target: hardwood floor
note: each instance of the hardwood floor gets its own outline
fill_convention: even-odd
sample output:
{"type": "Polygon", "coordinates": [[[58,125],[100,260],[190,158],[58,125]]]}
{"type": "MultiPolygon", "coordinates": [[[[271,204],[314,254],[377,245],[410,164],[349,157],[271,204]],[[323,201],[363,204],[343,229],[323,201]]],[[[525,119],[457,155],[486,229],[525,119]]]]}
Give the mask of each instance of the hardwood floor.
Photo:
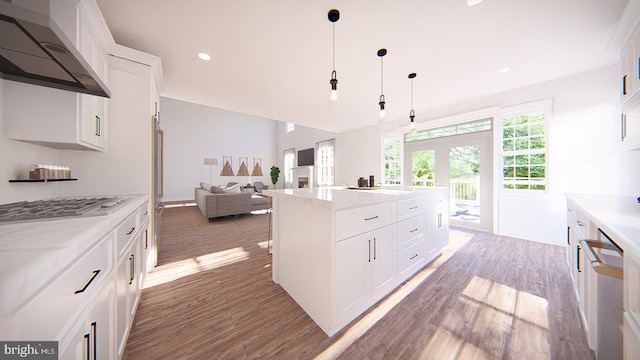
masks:
{"type": "Polygon", "coordinates": [[[258,358],[295,359],[327,358],[354,359],[594,359],[593,351],[588,350],[566,266],[564,248],[462,229],[451,229],[450,244],[444,254],[332,338],[327,337],[281,287],[271,281],[270,255],[266,251],[268,215],[251,215],[208,222],[195,207],[166,208],[163,220],[163,249],[159,256],[159,266],[149,274],[124,355],[125,359],[250,359],[258,358]]]}

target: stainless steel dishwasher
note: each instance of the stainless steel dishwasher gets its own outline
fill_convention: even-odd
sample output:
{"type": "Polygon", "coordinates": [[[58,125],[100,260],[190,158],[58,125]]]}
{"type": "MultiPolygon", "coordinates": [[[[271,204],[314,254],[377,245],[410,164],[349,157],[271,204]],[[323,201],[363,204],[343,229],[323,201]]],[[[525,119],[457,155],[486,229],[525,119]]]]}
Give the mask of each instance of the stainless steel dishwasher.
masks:
{"type": "Polygon", "coordinates": [[[596,326],[596,358],[600,360],[605,359],[623,359],[623,353],[623,251],[602,230],[598,229],[598,240],[584,240],[580,241],[593,269],[597,274],[595,282],[596,292],[597,321],[596,326]]]}

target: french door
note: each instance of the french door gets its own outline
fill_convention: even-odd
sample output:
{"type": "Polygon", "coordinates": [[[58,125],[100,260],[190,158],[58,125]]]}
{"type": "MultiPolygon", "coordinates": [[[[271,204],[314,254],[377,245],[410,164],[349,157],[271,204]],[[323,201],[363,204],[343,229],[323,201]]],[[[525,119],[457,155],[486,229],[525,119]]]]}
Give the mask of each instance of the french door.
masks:
{"type": "Polygon", "coordinates": [[[450,225],[488,231],[492,231],[492,217],[493,213],[492,202],[493,177],[492,154],[492,131],[482,131],[473,133],[422,140],[405,143],[404,150],[404,169],[411,170],[404,172],[404,184],[418,186],[447,186],[450,190],[450,225]]]}

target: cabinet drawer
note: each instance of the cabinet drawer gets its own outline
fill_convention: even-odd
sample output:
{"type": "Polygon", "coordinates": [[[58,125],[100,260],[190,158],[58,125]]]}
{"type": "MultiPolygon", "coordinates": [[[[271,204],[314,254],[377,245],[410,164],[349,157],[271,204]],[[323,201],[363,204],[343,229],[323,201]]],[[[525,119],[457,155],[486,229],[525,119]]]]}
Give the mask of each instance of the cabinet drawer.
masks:
{"type": "Polygon", "coordinates": [[[19,313],[19,336],[21,340],[60,340],[74,323],[73,318],[86,301],[90,298],[106,284],[112,265],[113,233],[90,250],[78,260],[74,260],[73,265],[58,277],[29,304],[19,313]]]}
{"type": "Polygon", "coordinates": [[[417,215],[424,214],[427,210],[427,206],[428,202],[426,197],[421,197],[417,198],[414,198],[403,200],[398,201],[397,210],[397,214],[398,220],[406,219],[417,215]]]}
{"type": "Polygon", "coordinates": [[[359,234],[376,229],[389,224],[393,223],[393,204],[389,203],[385,203],[336,212],[336,239],[337,241],[359,234]]]}
{"type": "Polygon", "coordinates": [[[397,225],[397,242],[399,250],[403,249],[410,244],[421,238],[424,238],[426,233],[426,216],[419,216],[412,218],[399,222],[397,225]]]}
{"type": "Polygon", "coordinates": [[[134,212],[120,224],[117,228],[116,232],[117,250],[117,255],[119,259],[121,254],[121,253],[137,233],[139,222],[139,212],[134,212]]]}
{"type": "Polygon", "coordinates": [[[139,224],[144,224],[144,223],[150,216],[150,206],[149,202],[147,202],[141,206],[139,210],[139,224]]]}
{"type": "Polygon", "coordinates": [[[400,280],[409,275],[418,268],[415,267],[419,264],[424,262],[426,250],[426,243],[424,239],[423,239],[410,246],[405,249],[398,252],[397,265],[398,263],[398,272],[400,280]]]}
{"type": "Polygon", "coordinates": [[[447,199],[448,193],[443,191],[441,191],[430,194],[427,199],[427,208],[430,209],[434,209],[441,206],[445,205],[447,199]]]}

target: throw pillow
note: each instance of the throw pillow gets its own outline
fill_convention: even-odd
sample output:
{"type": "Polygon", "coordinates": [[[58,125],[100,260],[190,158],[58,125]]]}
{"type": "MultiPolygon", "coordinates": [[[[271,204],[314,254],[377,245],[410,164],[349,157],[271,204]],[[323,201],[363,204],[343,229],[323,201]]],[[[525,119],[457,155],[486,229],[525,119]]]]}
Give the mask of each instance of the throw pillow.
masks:
{"type": "Polygon", "coordinates": [[[200,187],[205,190],[210,191],[211,191],[211,185],[207,183],[203,182],[200,182],[200,187]]]}
{"type": "Polygon", "coordinates": [[[228,194],[231,193],[240,193],[240,186],[239,184],[235,184],[233,185],[232,185],[222,189],[223,192],[228,194]]]}
{"type": "Polygon", "coordinates": [[[213,194],[220,194],[224,193],[220,186],[211,185],[210,190],[213,194]]]}

